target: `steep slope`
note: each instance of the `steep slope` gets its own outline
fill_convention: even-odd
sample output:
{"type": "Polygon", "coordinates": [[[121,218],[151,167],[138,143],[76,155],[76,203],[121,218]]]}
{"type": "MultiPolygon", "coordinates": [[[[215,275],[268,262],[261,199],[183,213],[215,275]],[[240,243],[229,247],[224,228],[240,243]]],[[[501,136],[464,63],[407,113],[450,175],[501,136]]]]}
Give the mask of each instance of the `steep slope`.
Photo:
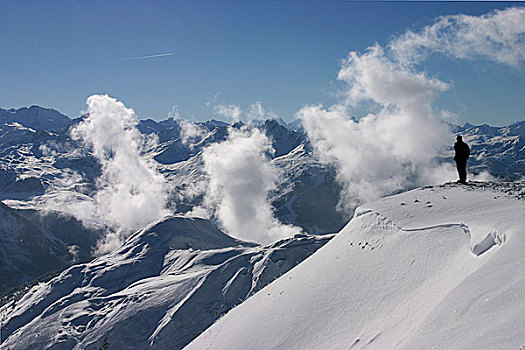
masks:
{"type": "Polygon", "coordinates": [[[71,259],[65,246],[59,241],[48,235],[39,227],[19,215],[12,209],[0,202],[0,245],[3,249],[0,249],[0,291],[4,291],[10,288],[29,281],[44,273],[66,266],[66,262],[71,259]]]}
{"type": "Polygon", "coordinates": [[[218,317],[299,263],[328,241],[332,236],[298,236],[264,247],[236,240],[224,234],[208,221],[172,216],[155,223],[133,235],[122,247],[89,263],[73,266],[49,282],[38,285],[18,301],[7,304],[0,310],[6,320],[3,325],[1,349],[28,349],[32,348],[83,349],[101,345],[106,339],[114,349],[180,349],[213,323],[218,317]]]}
{"type": "Polygon", "coordinates": [[[83,227],[81,223],[70,217],[66,217],[55,212],[43,213],[32,210],[16,210],[0,202],[0,294],[11,288],[19,286],[49,272],[58,272],[74,263],[87,261],[92,259],[92,252],[102,232],[83,227]]]}
{"type": "Polygon", "coordinates": [[[25,218],[1,202],[0,203],[0,292],[4,292],[8,289],[30,281],[41,275],[50,271],[54,271],[67,267],[72,259],[64,242],[51,235],[44,229],[40,226],[25,218]]]}
{"type": "Polygon", "coordinates": [[[327,167],[315,158],[308,142],[304,142],[285,155],[275,158],[272,162],[281,172],[281,179],[278,190],[270,194],[271,204],[276,208],[275,214],[282,222],[293,224],[299,223],[302,228],[309,233],[318,234],[329,232],[338,232],[350,218],[346,218],[336,209],[339,199],[340,188],[335,179],[336,175],[335,169],[327,167]]]}
{"type": "Polygon", "coordinates": [[[410,191],[361,206],[349,224],[330,242],[301,264],[227,314],[192,342],[186,349],[466,349],[517,349],[524,345],[525,313],[525,273],[525,221],[523,217],[525,206],[525,182],[504,184],[488,183],[474,183],[468,186],[449,184],[410,191]]]}

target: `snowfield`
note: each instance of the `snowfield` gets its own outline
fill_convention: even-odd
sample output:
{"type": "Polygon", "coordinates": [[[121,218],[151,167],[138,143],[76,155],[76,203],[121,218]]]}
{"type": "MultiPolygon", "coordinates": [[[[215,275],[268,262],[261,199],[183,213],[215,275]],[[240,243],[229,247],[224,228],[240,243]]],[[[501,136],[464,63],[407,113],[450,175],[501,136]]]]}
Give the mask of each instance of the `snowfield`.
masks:
{"type": "Polygon", "coordinates": [[[525,183],[479,183],[466,185],[448,184],[414,190],[360,206],[353,218],[337,236],[302,263],[228,313],[186,347],[186,349],[471,349],[519,349],[525,345],[525,183]]]}

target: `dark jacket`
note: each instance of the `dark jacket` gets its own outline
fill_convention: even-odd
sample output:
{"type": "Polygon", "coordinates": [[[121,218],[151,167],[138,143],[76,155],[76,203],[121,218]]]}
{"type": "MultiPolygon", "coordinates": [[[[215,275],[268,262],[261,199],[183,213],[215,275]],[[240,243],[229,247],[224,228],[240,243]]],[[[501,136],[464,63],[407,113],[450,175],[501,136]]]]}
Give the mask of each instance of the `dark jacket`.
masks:
{"type": "Polygon", "coordinates": [[[454,145],[455,154],[454,159],[457,163],[462,161],[466,162],[470,155],[470,149],[468,145],[465,142],[461,141],[457,141],[454,145]]]}

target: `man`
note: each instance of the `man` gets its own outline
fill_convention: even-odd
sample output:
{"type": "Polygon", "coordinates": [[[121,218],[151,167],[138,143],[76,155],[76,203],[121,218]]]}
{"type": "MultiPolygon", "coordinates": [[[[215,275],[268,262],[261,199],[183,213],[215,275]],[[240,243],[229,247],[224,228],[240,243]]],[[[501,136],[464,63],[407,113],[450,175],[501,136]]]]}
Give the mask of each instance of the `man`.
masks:
{"type": "Polygon", "coordinates": [[[458,141],[454,145],[455,154],[454,159],[456,161],[457,169],[459,176],[459,183],[466,183],[467,175],[466,168],[467,160],[470,155],[470,149],[468,145],[462,140],[462,136],[458,135],[456,139],[458,141]]]}

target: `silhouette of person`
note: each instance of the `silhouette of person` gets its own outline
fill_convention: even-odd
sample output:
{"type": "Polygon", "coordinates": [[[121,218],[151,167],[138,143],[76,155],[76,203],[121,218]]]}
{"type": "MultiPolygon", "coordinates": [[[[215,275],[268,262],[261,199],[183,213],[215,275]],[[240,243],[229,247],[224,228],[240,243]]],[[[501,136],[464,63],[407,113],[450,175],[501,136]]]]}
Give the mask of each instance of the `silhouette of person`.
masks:
{"type": "Polygon", "coordinates": [[[456,161],[457,170],[459,175],[459,183],[466,183],[467,175],[466,168],[467,160],[470,155],[470,149],[468,145],[462,140],[462,136],[458,135],[456,139],[458,141],[454,145],[455,155],[453,159],[456,161]]]}

